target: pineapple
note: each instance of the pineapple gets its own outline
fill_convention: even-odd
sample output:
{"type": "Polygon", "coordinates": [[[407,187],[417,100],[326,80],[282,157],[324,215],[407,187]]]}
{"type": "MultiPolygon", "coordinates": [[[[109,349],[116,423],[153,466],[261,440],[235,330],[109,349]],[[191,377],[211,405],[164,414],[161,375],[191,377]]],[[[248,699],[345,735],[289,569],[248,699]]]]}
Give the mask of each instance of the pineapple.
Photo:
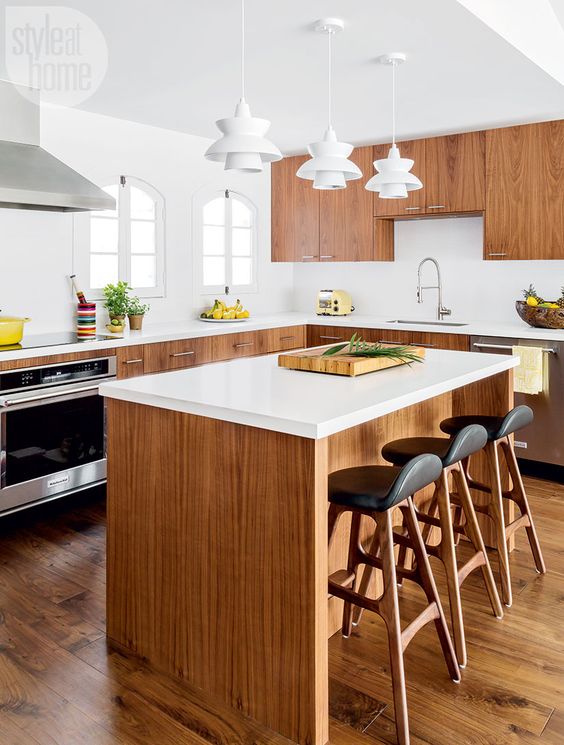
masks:
{"type": "Polygon", "coordinates": [[[556,303],[559,307],[560,308],[564,308],[564,287],[561,288],[562,294],[562,295],[556,302],[556,303]]]}
{"type": "MultiPolygon", "coordinates": [[[[537,303],[532,302],[528,302],[529,305],[540,305],[546,301],[537,294],[533,284],[530,284],[529,288],[522,291],[526,301],[531,299],[537,303]]],[[[563,295],[563,301],[564,299],[564,293],[563,295]]]]}

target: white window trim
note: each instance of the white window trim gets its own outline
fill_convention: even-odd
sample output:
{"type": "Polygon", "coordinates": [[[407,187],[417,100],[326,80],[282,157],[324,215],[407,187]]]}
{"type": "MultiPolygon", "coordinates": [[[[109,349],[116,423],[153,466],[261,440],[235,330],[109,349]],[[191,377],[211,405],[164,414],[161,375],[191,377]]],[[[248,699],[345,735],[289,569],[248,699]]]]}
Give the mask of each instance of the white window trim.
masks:
{"type": "MultiPolygon", "coordinates": [[[[193,224],[194,288],[196,294],[204,297],[211,296],[224,295],[228,285],[230,295],[254,294],[259,292],[258,271],[258,247],[259,243],[258,220],[258,209],[254,202],[248,197],[240,192],[230,189],[222,189],[215,188],[201,190],[193,197],[193,224]],[[232,284],[212,286],[203,284],[203,208],[211,200],[225,195],[226,190],[232,196],[245,204],[251,211],[252,215],[251,248],[252,270],[253,282],[249,285],[238,285],[232,284]]],[[[229,279],[231,268],[230,240],[227,240],[225,249],[226,269],[227,278],[229,279]]],[[[229,218],[225,226],[227,234],[231,235],[231,216],[229,211],[229,218]]]]}
{"type": "MultiPolygon", "coordinates": [[[[157,286],[133,288],[134,294],[142,298],[159,298],[166,297],[166,280],[165,261],[166,253],[165,236],[166,208],[164,196],[153,186],[140,178],[125,175],[126,183],[130,186],[137,187],[150,195],[155,203],[155,216],[156,266],[157,286]]],[[[91,246],[90,223],[90,213],[73,213],[73,273],[77,274],[79,280],[84,282],[83,290],[88,299],[97,300],[105,299],[101,288],[90,288],[90,250],[91,246]]],[[[118,225],[119,235],[119,245],[128,247],[118,252],[118,278],[130,282],[129,262],[131,220],[120,220],[118,225]]],[[[120,192],[121,207],[129,215],[129,205],[130,191],[120,192]]],[[[120,183],[122,175],[107,179],[104,187],[117,184],[121,188],[120,183]]]]}

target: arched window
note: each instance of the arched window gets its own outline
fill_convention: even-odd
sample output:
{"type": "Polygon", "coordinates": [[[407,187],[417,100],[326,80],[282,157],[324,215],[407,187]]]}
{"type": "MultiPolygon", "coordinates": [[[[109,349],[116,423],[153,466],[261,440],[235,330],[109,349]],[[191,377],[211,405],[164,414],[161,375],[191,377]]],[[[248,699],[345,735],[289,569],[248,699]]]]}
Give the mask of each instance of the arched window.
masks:
{"type": "Polygon", "coordinates": [[[256,209],[252,202],[241,194],[228,190],[224,190],[200,197],[198,204],[198,233],[196,240],[197,269],[201,294],[223,293],[227,285],[232,292],[248,292],[255,291],[257,286],[256,269],[256,209]]]}
{"type": "Polygon", "coordinates": [[[104,187],[105,191],[116,199],[116,209],[101,211],[78,217],[79,224],[74,236],[79,249],[75,254],[76,272],[86,279],[81,280],[89,290],[92,297],[99,297],[101,288],[120,279],[127,281],[138,295],[145,297],[158,297],[164,295],[164,201],[161,195],[149,184],[133,177],[120,176],[117,183],[104,187]]]}

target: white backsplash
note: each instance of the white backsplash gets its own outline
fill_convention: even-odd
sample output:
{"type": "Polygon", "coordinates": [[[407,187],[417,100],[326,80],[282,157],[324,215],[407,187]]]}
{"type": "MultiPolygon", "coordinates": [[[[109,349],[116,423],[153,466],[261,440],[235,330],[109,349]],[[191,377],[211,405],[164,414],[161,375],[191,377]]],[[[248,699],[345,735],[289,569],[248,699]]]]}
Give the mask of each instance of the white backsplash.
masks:
{"type": "MultiPolygon", "coordinates": [[[[452,320],[479,320],[516,321],[515,300],[522,297],[521,290],[532,282],[542,296],[551,299],[559,298],[564,280],[564,261],[483,261],[483,219],[478,217],[402,221],[395,224],[395,262],[353,263],[305,263],[294,265],[294,310],[310,311],[314,309],[316,294],[319,289],[342,289],[350,291],[357,313],[392,318],[435,319],[438,295],[434,289],[425,291],[423,304],[416,303],[417,265],[427,255],[439,260],[442,274],[444,304],[453,311],[452,320]]],[[[436,285],[434,267],[425,265],[422,284],[436,285]]]]}

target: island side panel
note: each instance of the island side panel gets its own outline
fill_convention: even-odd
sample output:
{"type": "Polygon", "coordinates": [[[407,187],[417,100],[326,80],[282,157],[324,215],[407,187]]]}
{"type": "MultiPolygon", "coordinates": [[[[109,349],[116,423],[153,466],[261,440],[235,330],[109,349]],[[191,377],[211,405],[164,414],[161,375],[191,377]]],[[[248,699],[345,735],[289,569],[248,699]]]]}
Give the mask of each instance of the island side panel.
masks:
{"type": "Polygon", "coordinates": [[[189,681],[297,743],[324,745],[328,742],[327,583],[327,443],[109,399],[108,558],[108,636],[165,671],[189,681]]]}

